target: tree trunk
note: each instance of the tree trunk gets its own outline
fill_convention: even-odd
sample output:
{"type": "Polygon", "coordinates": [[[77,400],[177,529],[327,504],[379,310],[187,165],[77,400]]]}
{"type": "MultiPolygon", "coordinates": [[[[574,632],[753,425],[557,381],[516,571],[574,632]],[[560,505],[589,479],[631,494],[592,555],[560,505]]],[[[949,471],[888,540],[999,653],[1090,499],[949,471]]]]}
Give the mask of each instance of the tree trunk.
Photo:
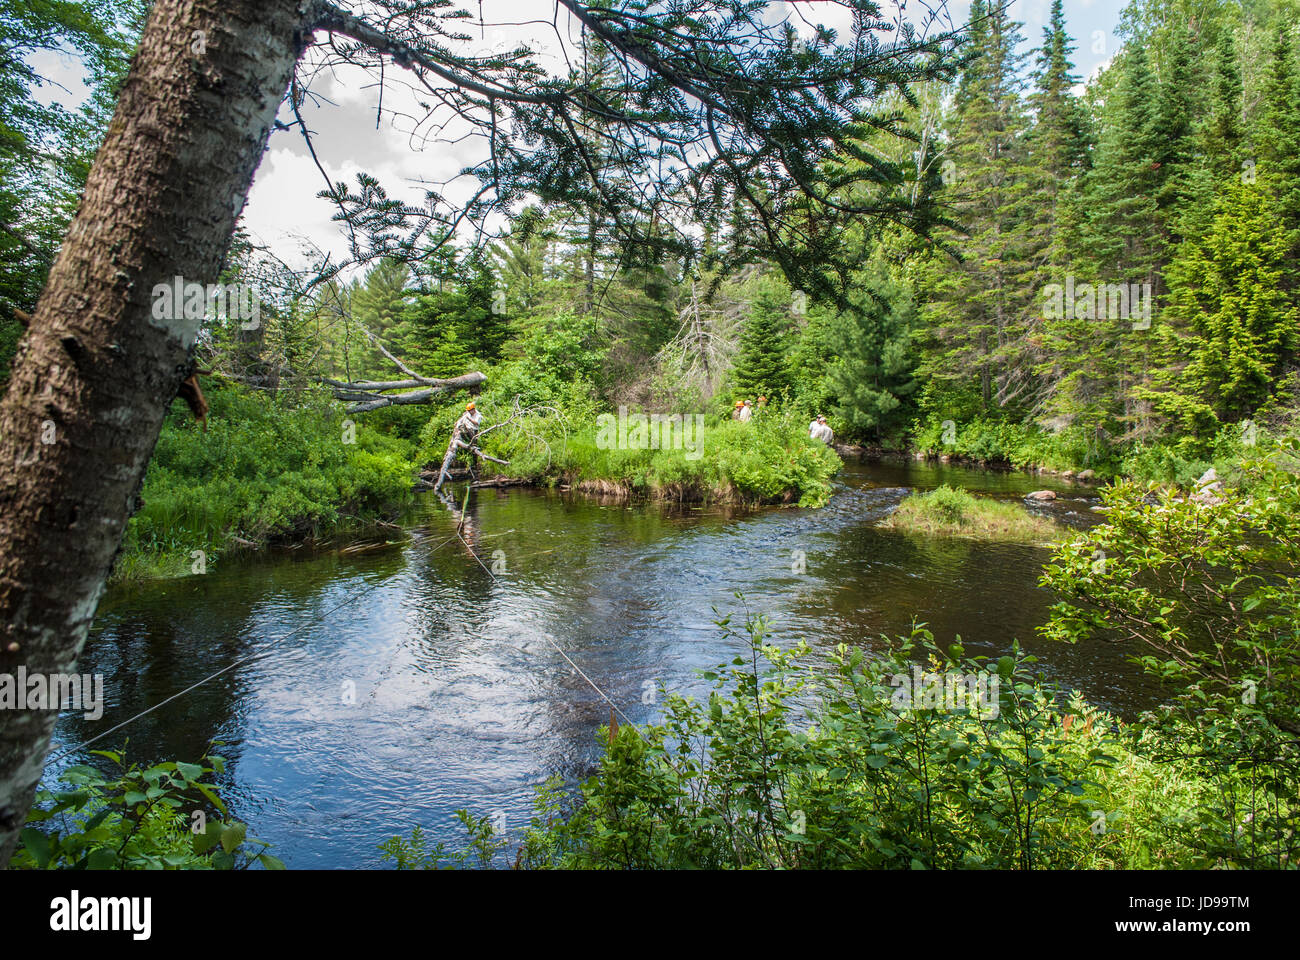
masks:
{"type": "MultiPolygon", "coordinates": [[[[14,363],[9,390],[0,405],[0,673],[73,671],[168,408],[191,367],[190,353],[200,320],[158,319],[153,312],[152,289],[176,276],[201,284],[216,282],[229,240],[306,36],[313,3],[290,0],[157,0],[80,204],[14,363]]],[[[40,777],[57,711],[20,709],[8,712],[0,726],[0,866],[7,865],[40,777]]]]}

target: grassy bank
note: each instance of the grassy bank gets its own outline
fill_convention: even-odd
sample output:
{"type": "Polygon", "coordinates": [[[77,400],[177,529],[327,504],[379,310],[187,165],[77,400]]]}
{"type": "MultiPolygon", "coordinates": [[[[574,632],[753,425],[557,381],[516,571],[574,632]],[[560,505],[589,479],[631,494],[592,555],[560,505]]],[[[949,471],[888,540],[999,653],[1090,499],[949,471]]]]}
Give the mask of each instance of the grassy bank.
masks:
{"type": "Polygon", "coordinates": [[[1024,542],[1044,542],[1057,539],[1061,533],[1052,521],[1028,512],[1019,504],[974,497],[969,491],[944,485],[926,494],[915,494],[905,499],[894,512],[880,526],[904,532],[941,536],[965,536],[985,539],[1024,542]]]}
{"type": "Polygon", "coordinates": [[[1069,429],[1054,433],[1022,424],[980,419],[959,423],[932,419],[915,425],[911,448],[930,457],[948,457],[952,462],[980,466],[1002,466],[1021,470],[1055,472],[1093,470],[1097,479],[1125,478],[1174,484],[1187,489],[1212,466],[1220,477],[1234,477],[1242,460],[1274,447],[1292,431],[1277,433],[1248,421],[1224,426],[1217,435],[1205,441],[1190,436],[1158,438],[1146,442],[1107,447],[1091,443],[1077,431],[1069,429]]]}
{"type": "MultiPolygon", "coordinates": [[[[755,504],[796,503],[807,508],[825,505],[831,494],[831,479],[843,464],[837,455],[822,443],[806,438],[806,424],[773,410],[748,423],[705,417],[697,432],[693,418],[690,429],[672,428],[672,444],[651,448],[648,433],[639,437],[634,426],[620,436],[617,424],[601,418],[600,408],[581,403],[566,406],[561,416],[537,417],[519,432],[503,431],[485,438],[486,451],[511,462],[500,474],[546,485],[564,485],[585,493],[688,502],[755,504]]],[[[435,419],[426,432],[422,454],[429,460],[440,459],[450,429],[435,419]]],[[[508,415],[504,409],[495,409],[490,400],[481,405],[486,423],[498,423],[508,415]]]]}
{"type": "Polygon", "coordinates": [[[208,566],[231,551],[322,536],[392,516],[412,501],[413,445],[381,431],[377,423],[359,419],[352,431],[344,427],[345,414],[324,398],[286,400],[205,381],[203,386],[211,407],[206,433],[179,401],[167,417],[141,492],[142,507],[130,520],[122,551],[113,570],[113,580],[174,576],[191,572],[201,550],[208,566]]]}

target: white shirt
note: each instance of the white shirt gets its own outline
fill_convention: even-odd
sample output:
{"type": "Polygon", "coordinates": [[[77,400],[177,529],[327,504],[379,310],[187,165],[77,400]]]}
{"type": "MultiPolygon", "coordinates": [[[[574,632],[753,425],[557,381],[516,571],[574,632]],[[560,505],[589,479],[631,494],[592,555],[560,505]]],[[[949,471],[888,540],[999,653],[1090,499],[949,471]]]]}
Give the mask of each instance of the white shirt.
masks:
{"type": "Polygon", "coordinates": [[[471,411],[466,411],[459,419],[457,426],[463,432],[474,434],[478,433],[481,422],[481,413],[476,410],[471,411]]]}

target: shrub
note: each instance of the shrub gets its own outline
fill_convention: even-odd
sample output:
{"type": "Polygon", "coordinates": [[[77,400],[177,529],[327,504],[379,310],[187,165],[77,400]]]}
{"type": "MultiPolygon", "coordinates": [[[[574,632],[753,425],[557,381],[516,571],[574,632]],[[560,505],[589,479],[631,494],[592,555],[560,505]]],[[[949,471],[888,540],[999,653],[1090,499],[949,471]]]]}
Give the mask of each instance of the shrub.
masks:
{"type": "Polygon", "coordinates": [[[39,790],[10,866],[19,869],[245,869],[256,863],[267,869],[284,869],[283,863],[266,852],[270,845],[248,835],[244,823],[222,819],[228,810],[209,778],[224,771],[223,757],[207,755],[197,763],[164,762],[145,769],[125,765],[121,753],[97,749],[91,753],[107,759],[119,772],[110,776],[93,767],[77,764],[60,773],[61,790],[39,790]]]}

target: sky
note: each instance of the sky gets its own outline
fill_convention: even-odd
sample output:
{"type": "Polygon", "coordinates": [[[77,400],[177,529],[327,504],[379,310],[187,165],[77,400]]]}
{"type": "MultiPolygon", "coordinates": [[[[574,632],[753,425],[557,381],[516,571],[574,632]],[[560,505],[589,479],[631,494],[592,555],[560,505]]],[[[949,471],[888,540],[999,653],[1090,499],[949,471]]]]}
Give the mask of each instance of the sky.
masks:
{"type": "MultiPolygon", "coordinates": [[[[385,91],[384,116],[376,118],[379,94],[372,78],[359,72],[317,79],[311,90],[329,102],[304,105],[303,114],[322,166],[332,182],[354,183],[358,171],[373,173],[392,195],[419,204],[427,182],[441,183],[478,158],[479,143],[422,142],[411,134],[415,123],[402,109],[411,99],[391,84],[385,91]]],[[[346,259],[347,241],[338,224],[332,222],[333,205],[315,195],[326,185],[297,130],[274,132],[257,172],[242,221],[250,235],[295,268],[308,264],[310,246],[332,253],[335,260],[346,259]]],[[[553,3],[548,0],[482,0],[483,17],[489,23],[478,40],[479,53],[526,43],[558,65],[559,47],[552,24],[553,3]]],[[[1121,46],[1113,32],[1126,0],[1064,0],[1067,25],[1075,44],[1076,74],[1086,79],[1101,71],[1121,46]]],[[[52,81],[43,98],[74,106],[85,97],[84,72],[74,56],[53,54],[32,58],[33,66],[52,81]]],[[[1011,13],[1022,25],[1026,52],[1040,43],[1050,12],[1050,0],[1012,0],[1011,13]]],[[[798,4],[805,20],[843,29],[848,24],[841,8],[831,3],[798,4]]],[[[949,0],[950,16],[956,25],[966,21],[970,0],[949,0]]],[[[779,18],[786,3],[772,2],[770,18],[779,18]]],[[[899,0],[880,0],[888,16],[899,0]]],[[[922,0],[910,0],[914,12],[922,0]]]]}

